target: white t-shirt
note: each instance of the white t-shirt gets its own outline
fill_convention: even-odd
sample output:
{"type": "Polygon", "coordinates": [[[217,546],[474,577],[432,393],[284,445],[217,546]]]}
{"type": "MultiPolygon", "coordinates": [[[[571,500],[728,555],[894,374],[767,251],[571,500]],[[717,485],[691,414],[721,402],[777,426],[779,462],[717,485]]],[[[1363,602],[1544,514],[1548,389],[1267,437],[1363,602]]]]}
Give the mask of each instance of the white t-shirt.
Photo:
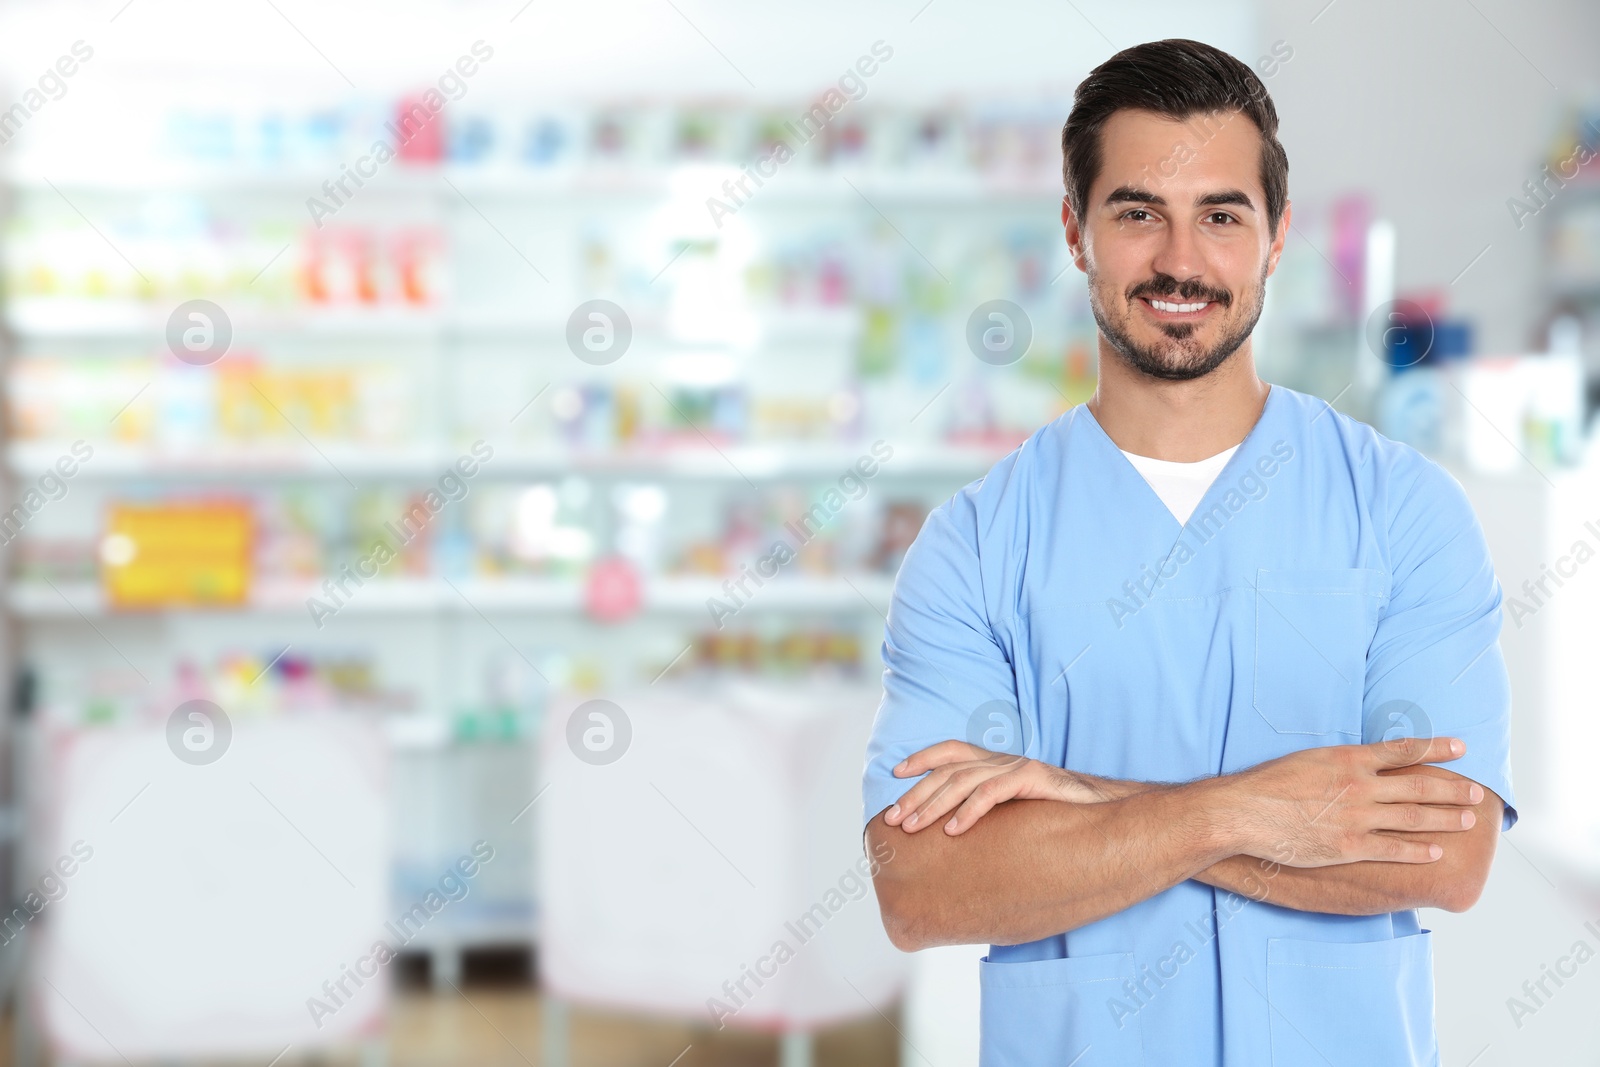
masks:
{"type": "Polygon", "coordinates": [[[1215,479],[1237,449],[1236,445],[1214,456],[1195,462],[1177,462],[1160,460],[1133,454],[1123,450],[1123,454],[1153,489],[1181,525],[1185,524],[1215,479]]]}

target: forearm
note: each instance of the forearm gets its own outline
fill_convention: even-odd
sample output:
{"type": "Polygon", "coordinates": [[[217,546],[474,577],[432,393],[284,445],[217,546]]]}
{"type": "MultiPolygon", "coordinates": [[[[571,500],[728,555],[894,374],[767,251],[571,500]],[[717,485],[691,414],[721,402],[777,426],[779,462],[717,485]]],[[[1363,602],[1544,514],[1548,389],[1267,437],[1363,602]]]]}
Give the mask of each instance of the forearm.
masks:
{"type": "MultiPolygon", "coordinates": [[[[1477,898],[1472,892],[1464,903],[1460,886],[1473,880],[1471,872],[1481,866],[1475,854],[1484,848],[1483,839],[1488,835],[1490,854],[1502,814],[1498,798],[1488,793],[1476,814],[1481,828],[1492,828],[1492,834],[1411,834],[1400,831],[1388,832],[1442,846],[1445,856],[1432,864],[1413,864],[1368,860],[1310,868],[1288,866],[1293,857],[1286,851],[1275,861],[1240,854],[1219,861],[1193,876],[1195,880],[1254,900],[1301,911],[1348,915],[1374,915],[1420,907],[1438,907],[1457,911],[1477,898]]],[[[1146,791],[1173,788],[1166,783],[1110,779],[1076,773],[1077,778],[1110,800],[1146,791]]],[[[1409,768],[1409,773],[1430,774],[1439,773],[1429,768],[1409,768]]]]}
{"type": "Polygon", "coordinates": [[[1099,804],[1024,799],[999,805],[976,825],[956,838],[936,830],[912,834],[875,816],[867,831],[875,855],[885,845],[893,849],[893,859],[882,865],[875,882],[886,928],[896,946],[911,950],[943,944],[1020,944],[1077,928],[1123,910],[1193,876],[1238,851],[1240,843],[1228,829],[1231,819],[1210,779],[1169,789],[1141,791],[1099,804]]]}
{"type": "MultiPolygon", "coordinates": [[[[1294,878],[1279,879],[1287,870],[1281,863],[1245,855],[1236,855],[1220,861],[1193,876],[1194,880],[1233,892],[1259,902],[1269,900],[1274,903],[1299,910],[1327,910],[1315,906],[1321,899],[1306,902],[1316,896],[1317,884],[1316,879],[1294,878]]],[[[1120,799],[1149,790],[1173,788],[1170,783],[1104,778],[1079,772],[1070,772],[1080,785],[1087,786],[1106,800],[1120,799]]],[[[1325,869],[1306,869],[1287,872],[1293,874],[1319,874],[1325,869]]]]}
{"type": "Polygon", "coordinates": [[[1255,900],[1301,911],[1346,915],[1375,915],[1425,906],[1447,907],[1440,891],[1437,864],[1424,865],[1371,861],[1364,861],[1313,868],[1299,868],[1243,855],[1222,860],[1196,875],[1195,880],[1255,900]]]}

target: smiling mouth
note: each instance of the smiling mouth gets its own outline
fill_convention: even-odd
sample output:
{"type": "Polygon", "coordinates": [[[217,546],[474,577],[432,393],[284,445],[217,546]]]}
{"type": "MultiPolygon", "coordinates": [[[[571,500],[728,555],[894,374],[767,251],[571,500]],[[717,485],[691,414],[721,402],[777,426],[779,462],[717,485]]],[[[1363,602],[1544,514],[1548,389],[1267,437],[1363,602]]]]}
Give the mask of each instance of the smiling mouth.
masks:
{"type": "Polygon", "coordinates": [[[1141,296],[1139,300],[1159,318],[1167,320],[1192,320],[1204,316],[1211,307],[1215,306],[1216,301],[1171,301],[1141,296]]]}

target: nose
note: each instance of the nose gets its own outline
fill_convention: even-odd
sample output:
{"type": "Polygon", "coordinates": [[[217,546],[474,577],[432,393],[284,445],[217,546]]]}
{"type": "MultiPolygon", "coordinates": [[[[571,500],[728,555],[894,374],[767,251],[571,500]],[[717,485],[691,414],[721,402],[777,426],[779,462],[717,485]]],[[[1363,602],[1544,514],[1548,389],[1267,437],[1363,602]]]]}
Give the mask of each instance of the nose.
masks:
{"type": "Polygon", "coordinates": [[[1192,228],[1182,224],[1173,224],[1163,230],[1163,239],[1151,263],[1153,271],[1175,278],[1180,283],[1192,279],[1198,280],[1204,273],[1204,262],[1199,242],[1192,228]]]}

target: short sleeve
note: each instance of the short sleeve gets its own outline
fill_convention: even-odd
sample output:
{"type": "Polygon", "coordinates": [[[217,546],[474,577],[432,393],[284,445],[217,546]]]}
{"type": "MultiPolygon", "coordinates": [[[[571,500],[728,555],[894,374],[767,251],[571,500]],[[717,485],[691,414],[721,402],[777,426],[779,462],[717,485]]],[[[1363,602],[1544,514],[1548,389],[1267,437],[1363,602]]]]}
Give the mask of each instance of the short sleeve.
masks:
{"type": "Polygon", "coordinates": [[[966,738],[971,717],[998,699],[1016,707],[1016,685],[1012,665],[990,626],[985,604],[973,502],[970,488],[933,511],[908,550],[896,580],[882,646],[883,691],[867,750],[863,781],[863,825],[906,793],[918,779],[894,777],[893,768],[905,757],[941,741],[966,738]]]}
{"type": "Polygon", "coordinates": [[[1462,775],[1495,792],[1506,803],[1501,830],[1508,830],[1517,820],[1509,754],[1510,684],[1500,645],[1502,591],[1494,572],[1484,535],[1460,485],[1442,469],[1412,452],[1408,458],[1420,468],[1391,509],[1389,536],[1391,593],[1381,615],[1367,661],[1363,741],[1368,743],[1399,736],[1459,737],[1467,744],[1465,756],[1436,766],[1462,775]]]}

